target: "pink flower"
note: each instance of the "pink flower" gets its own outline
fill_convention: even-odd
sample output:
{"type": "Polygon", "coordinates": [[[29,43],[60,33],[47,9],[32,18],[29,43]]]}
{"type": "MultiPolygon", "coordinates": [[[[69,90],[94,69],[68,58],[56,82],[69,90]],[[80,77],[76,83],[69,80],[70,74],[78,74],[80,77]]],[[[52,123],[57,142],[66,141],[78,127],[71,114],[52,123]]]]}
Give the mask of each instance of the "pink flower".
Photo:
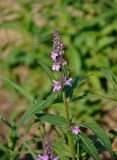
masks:
{"type": "Polygon", "coordinates": [[[72,78],[66,79],[68,78],[64,77],[64,84],[70,86],[72,85],[72,78]]]}
{"type": "Polygon", "coordinates": [[[76,135],[79,135],[77,134],[81,133],[81,131],[79,127],[75,126],[73,126],[72,128],[71,126],[72,133],[76,135]]]}
{"type": "Polygon", "coordinates": [[[37,158],[37,160],[49,160],[49,156],[46,154],[39,154],[37,158]]]}
{"type": "Polygon", "coordinates": [[[62,87],[60,82],[53,80],[54,84],[54,86],[53,91],[59,91],[62,87]]]}
{"type": "Polygon", "coordinates": [[[60,68],[60,64],[58,63],[54,63],[52,66],[52,70],[60,71],[59,70],[60,68]]]}
{"type": "Polygon", "coordinates": [[[58,55],[54,50],[51,54],[51,58],[55,61],[58,55]]]}

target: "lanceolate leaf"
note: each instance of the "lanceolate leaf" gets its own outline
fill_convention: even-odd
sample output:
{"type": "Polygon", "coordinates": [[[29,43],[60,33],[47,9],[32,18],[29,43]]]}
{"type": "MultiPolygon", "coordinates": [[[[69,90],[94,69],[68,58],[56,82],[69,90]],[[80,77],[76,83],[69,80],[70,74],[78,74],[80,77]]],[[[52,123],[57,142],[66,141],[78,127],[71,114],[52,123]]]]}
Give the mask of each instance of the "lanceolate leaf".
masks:
{"type": "Polygon", "coordinates": [[[26,97],[24,98],[27,98],[32,104],[33,100],[33,97],[27,92],[25,91],[27,90],[25,90],[18,85],[13,82],[5,77],[1,76],[0,75],[0,79],[2,79],[6,81],[7,82],[19,92],[24,96],[26,97]]]}
{"type": "Polygon", "coordinates": [[[47,65],[43,63],[39,60],[38,61],[39,65],[41,66],[43,70],[47,73],[51,81],[53,81],[54,77],[53,76],[52,71],[47,65]]]}
{"type": "Polygon", "coordinates": [[[80,138],[82,142],[82,146],[85,151],[92,157],[93,157],[94,160],[100,160],[99,154],[98,153],[95,147],[90,139],[83,133],[81,133],[80,135],[79,133],[79,138],[80,138]]]}
{"type": "Polygon", "coordinates": [[[47,99],[48,100],[40,100],[34,103],[25,113],[22,119],[21,120],[19,125],[23,124],[23,123],[29,119],[31,115],[32,116],[34,114],[38,113],[43,110],[47,108],[54,103],[56,97],[56,93],[53,92],[47,99]]]}
{"type": "Polygon", "coordinates": [[[100,139],[106,149],[107,149],[113,159],[113,154],[112,147],[111,143],[108,137],[102,128],[95,123],[94,122],[92,123],[85,123],[81,124],[81,126],[91,129],[94,133],[95,131],[96,136],[100,139]]]}
{"type": "Polygon", "coordinates": [[[68,124],[67,120],[63,117],[58,116],[51,114],[38,114],[36,115],[38,119],[37,118],[37,122],[39,118],[39,120],[43,121],[46,121],[54,125],[60,126],[65,128],[66,126],[67,128],[68,124]]]}

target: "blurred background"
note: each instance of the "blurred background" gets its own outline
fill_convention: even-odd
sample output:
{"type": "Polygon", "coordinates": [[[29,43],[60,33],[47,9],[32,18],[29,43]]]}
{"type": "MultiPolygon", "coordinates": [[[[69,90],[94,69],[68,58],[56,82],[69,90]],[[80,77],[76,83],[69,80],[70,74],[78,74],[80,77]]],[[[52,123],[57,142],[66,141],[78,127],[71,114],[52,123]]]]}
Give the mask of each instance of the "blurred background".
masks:
{"type": "MultiPolygon", "coordinates": [[[[116,76],[117,72],[117,0],[39,0],[0,0],[0,76],[4,76],[10,79],[24,88],[36,98],[45,98],[50,92],[52,88],[52,85],[48,77],[36,61],[39,59],[50,67],[52,62],[50,56],[51,52],[53,49],[52,36],[54,29],[58,29],[61,32],[63,41],[65,45],[65,57],[68,62],[72,77],[83,74],[94,74],[81,83],[75,93],[76,96],[86,93],[91,93],[91,95],[83,99],[70,104],[70,111],[73,116],[73,122],[77,123],[82,121],[86,121],[89,119],[95,119],[107,131],[112,129],[117,131],[117,102],[101,96],[97,96],[94,94],[98,94],[117,99],[117,95],[112,93],[112,88],[111,84],[101,69],[106,68],[112,71],[116,76]]],[[[0,114],[4,116],[8,119],[15,117],[20,118],[29,105],[25,98],[21,95],[6,82],[0,79],[0,114]]],[[[5,140],[7,129],[1,122],[0,125],[1,128],[0,133],[0,137],[5,140]]],[[[53,110],[53,108],[49,109],[49,112],[57,113],[61,115],[62,106],[57,105],[53,110]]],[[[117,150],[117,141],[115,138],[113,145],[114,150],[117,150]]]]}

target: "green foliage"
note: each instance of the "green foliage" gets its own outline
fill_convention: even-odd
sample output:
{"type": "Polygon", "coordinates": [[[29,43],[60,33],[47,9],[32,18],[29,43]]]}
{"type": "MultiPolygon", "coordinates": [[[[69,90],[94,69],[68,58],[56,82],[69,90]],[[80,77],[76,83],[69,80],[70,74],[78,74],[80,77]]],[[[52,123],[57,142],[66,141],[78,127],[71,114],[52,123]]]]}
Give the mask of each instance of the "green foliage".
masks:
{"type": "MultiPolygon", "coordinates": [[[[56,105],[63,103],[61,96],[54,93],[50,94],[47,99],[45,99],[50,91],[52,85],[48,79],[48,75],[51,81],[55,78],[54,77],[51,71],[51,64],[50,55],[52,50],[51,43],[51,34],[55,28],[59,29],[63,35],[63,40],[65,43],[65,57],[71,67],[72,74],[71,77],[75,77],[72,87],[64,87],[67,98],[67,102],[72,102],[69,109],[74,121],[86,121],[89,119],[95,119],[102,122],[101,115],[102,107],[107,105],[107,102],[103,101],[104,96],[100,97],[96,97],[96,100],[87,96],[87,92],[93,92],[93,95],[108,95],[104,97],[117,102],[117,78],[115,74],[117,73],[117,45],[116,47],[117,39],[116,37],[117,33],[117,0],[109,0],[97,1],[93,0],[85,1],[77,1],[59,0],[53,3],[53,0],[47,1],[30,0],[28,1],[19,0],[14,2],[12,7],[8,7],[0,6],[1,11],[0,30],[6,33],[5,35],[6,39],[0,37],[0,79],[9,84],[14,88],[29,101],[31,105],[24,114],[18,126],[14,121],[10,121],[0,116],[0,120],[9,127],[8,140],[8,144],[0,144],[0,158],[6,160],[10,158],[13,160],[19,159],[20,153],[23,149],[25,155],[29,154],[34,159],[36,159],[36,153],[40,153],[41,150],[33,151],[27,142],[17,148],[17,141],[22,139],[17,135],[19,127],[21,127],[27,120],[32,125],[29,120],[33,115],[35,118],[35,122],[47,122],[58,127],[66,129],[69,133],[69,126],[68,121],[63,117],[63,110],[59,107],[53,107],[51,110],[60,115],[45,113],[44,111],[48,109],[49,113],[50,106],[56,103],[56,105]],[[99,68],[103,68],[101,73],[99,68]],[[43,69],[47,74],[47,75],[41,70],[43,69]],[[27,74],[25,78],[25,70],[27,74]],[[76,77],[74,75],[82,75],[76,77]],[[80,83],[81,80],[86,80],[80,83]],[[111,92],[113,95],[109,96],[111,92]]],[[[83,151],[79,152],[78,156],[86,155],[80,160],[87,160],[87,152],[94,160],[98,160],[100,159],[93,143],[83,132],[76,137],[70,133],[71,138],[74,140],[74,144],[78,145],[77,140],[80,139],[81,145],[78,147],[83,147],[83,151]]],[[[61,140],[57,143],[53,142],[55,151],[58,155],[61,153],[60,158],[64,160],[71,158],[71,151],[67,143],[67,133],[62,130],[59,134],[57,131],[57,137],[61,140]]],[[[112,146],[108,137],[105,133],[97,124],[91,123],[84,123],[80,126],[91,129],[99,139],[111,156],[113,158],[112,146]]],[[[40,136],[44,136],[45,132],[41,132],[40,128],[40,136]]],[[[32,141],[37,144],[39,142],[34,140],[33,136],[32,141]]],[[[44,126],[38,123],[41,129],[44,126]]],[[[2,85],[4,90],[5,86],[6,85],[2,85]]]]}

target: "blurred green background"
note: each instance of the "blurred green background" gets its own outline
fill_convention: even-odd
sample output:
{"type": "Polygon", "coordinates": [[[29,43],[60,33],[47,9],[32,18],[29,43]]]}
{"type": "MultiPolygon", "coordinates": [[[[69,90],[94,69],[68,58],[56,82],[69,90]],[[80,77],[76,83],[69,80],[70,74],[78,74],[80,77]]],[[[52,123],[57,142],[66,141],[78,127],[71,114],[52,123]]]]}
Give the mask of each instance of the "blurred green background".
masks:
{"type": "MultiPolygon", "coordinates": [[[[52,85],[49,79],[37,62],[38,59],[50,66],[52,62],[50,56],[52,49],[53,51],[52,35],[55,28],[61,31],[62,36],[65,47],[65,58],[67,59],[71,72],[72,77],[83,74],[94,74],[81,83],[75,93],[76,96],[81,95],[86,92],[99,94],[112,97],[111,90],[111,84],[106,79],[104,74],[101,70],[101,68],[108,68],[115,74],[117,74],[117,0],[44,0],[0,0],[0,74],[9,78],[24,88],[35,97],[43,98],[47,96],[52,89],[52,85]]],[[[73,122],[87,121],[90,117],[102,123],[105,129],[109,130],[110,128],[117,129],[116,123],[117,121],[117,104],[113,101],[106,99],[101,96],[90,96],[87,98],[70,104],[71,115],[73,115],[73,122]]],[[[28,102],[23,97],[4,81],[0,80],[0,113],[4,115],[8,118],[12,115],[21,113],[22,114],[26,109],[28,102]]],[[[56,106],[52,112],[56,112],[61,114],[62,106],[56,106]]]]}

